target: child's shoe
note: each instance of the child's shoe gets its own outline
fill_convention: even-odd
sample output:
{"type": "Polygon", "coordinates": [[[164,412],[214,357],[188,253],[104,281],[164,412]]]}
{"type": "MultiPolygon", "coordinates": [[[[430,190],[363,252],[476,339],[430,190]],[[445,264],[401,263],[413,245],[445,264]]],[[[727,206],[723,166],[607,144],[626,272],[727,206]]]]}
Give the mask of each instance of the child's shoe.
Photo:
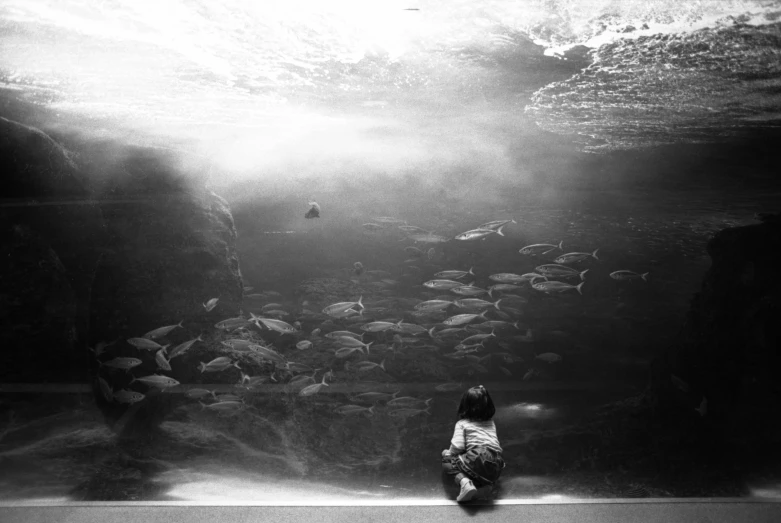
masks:
{"type": "Polygon", "coordinates": [[[461,489],[459,494],[457,498],[458,503],[470,501],[474,498],[477,493],[477,490],[472,481],[468,478],[464,478],[460,483],[461,489]]]}

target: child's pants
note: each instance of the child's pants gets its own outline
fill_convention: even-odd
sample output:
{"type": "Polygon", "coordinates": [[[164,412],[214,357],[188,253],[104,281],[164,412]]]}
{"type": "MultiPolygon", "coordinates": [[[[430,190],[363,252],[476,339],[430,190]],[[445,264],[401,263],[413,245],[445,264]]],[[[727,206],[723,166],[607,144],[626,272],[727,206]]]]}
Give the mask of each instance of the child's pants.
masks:
{"type": "Polygon", "coordinates": [[[505,466],[501,453],[485,447],[478,447],[472,449],[461,455],[448,455],[442,457],[442,468],[445,473],[449,475],[457,475],[461,473],[471,479],[477,488],[488,485],[493,485],[500,475],[505,466]]]}

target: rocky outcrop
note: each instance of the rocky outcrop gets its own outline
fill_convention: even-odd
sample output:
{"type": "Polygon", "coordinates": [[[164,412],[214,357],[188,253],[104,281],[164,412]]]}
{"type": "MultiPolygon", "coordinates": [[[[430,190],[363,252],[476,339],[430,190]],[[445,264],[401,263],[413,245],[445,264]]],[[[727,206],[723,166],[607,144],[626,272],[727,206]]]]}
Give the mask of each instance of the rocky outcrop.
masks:
{"type": "Polygon", "coordinates": [[[0,307],[3,311],[2,343],[6,360],[0,371],[0,380],[7,382],[53,382],[86,381],[88,374],[86,345],[88,326],[87,303],[104,236],[103,219],[99,208],[92,202],[83,182],[83,175],[74,162],[74,155],[38,129],[0,117],[0,170],[3,174],[3,191],[0,209],[0,236],[3,248],[3,268],[0,280],[0,307]]]}

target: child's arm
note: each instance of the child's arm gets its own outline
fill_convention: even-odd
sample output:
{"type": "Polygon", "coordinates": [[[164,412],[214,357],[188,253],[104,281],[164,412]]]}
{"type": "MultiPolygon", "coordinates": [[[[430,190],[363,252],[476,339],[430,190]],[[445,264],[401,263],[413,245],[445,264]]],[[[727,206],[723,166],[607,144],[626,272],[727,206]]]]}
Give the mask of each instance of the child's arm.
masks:
{"type": "Polygon", "coordinates": [[[455,427],[453,436],[451,440],[451,445],[448,451],[450,455],[457,455],[462,454],[466,451],[466,447],[465,432],[462,426],[462,422],[458,422],[455,427]]]}

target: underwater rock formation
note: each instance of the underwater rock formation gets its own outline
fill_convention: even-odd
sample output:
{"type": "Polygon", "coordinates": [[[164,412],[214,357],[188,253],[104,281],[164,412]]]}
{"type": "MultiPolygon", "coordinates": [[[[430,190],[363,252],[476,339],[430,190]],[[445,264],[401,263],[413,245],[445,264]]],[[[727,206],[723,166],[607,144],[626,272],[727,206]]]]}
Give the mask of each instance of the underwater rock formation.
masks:
{"type": "Polygon", "coordinates": [[[0,117],[0,170],[3,174],[3,201],[0,207],[0,237],[3,248],[3,277],[0,281],[0,308],[3,312],[2,342],[7,359],[2,366],[2,380],[6,382],[53,382],[86,381],[88,374],[87,363],[88,300],[105,233],[100,209],[91,201],[81,173],[73,159],[75,155],[38,129],[0,117]]]}
{"type": "Polygon", "coordinates": [[[725,449],[736,463],[763,462],[768,463],[781,457],[776,444],[781,440],[781,420],[775,415],[781,398],[781,384],[778,378],[781,368],[781,282],[778,277],[781,260],[781,221],[767,218],[762,223],[722,230],[711,239],[706,247],[713,263],[705,277],[701,290],[694,298],[677,343],[655,362],[652,374],[652,389],[660,409],[684,408],[693,411],[705,403],[707,411],[698,414],[723,441],[725,449]]]}

